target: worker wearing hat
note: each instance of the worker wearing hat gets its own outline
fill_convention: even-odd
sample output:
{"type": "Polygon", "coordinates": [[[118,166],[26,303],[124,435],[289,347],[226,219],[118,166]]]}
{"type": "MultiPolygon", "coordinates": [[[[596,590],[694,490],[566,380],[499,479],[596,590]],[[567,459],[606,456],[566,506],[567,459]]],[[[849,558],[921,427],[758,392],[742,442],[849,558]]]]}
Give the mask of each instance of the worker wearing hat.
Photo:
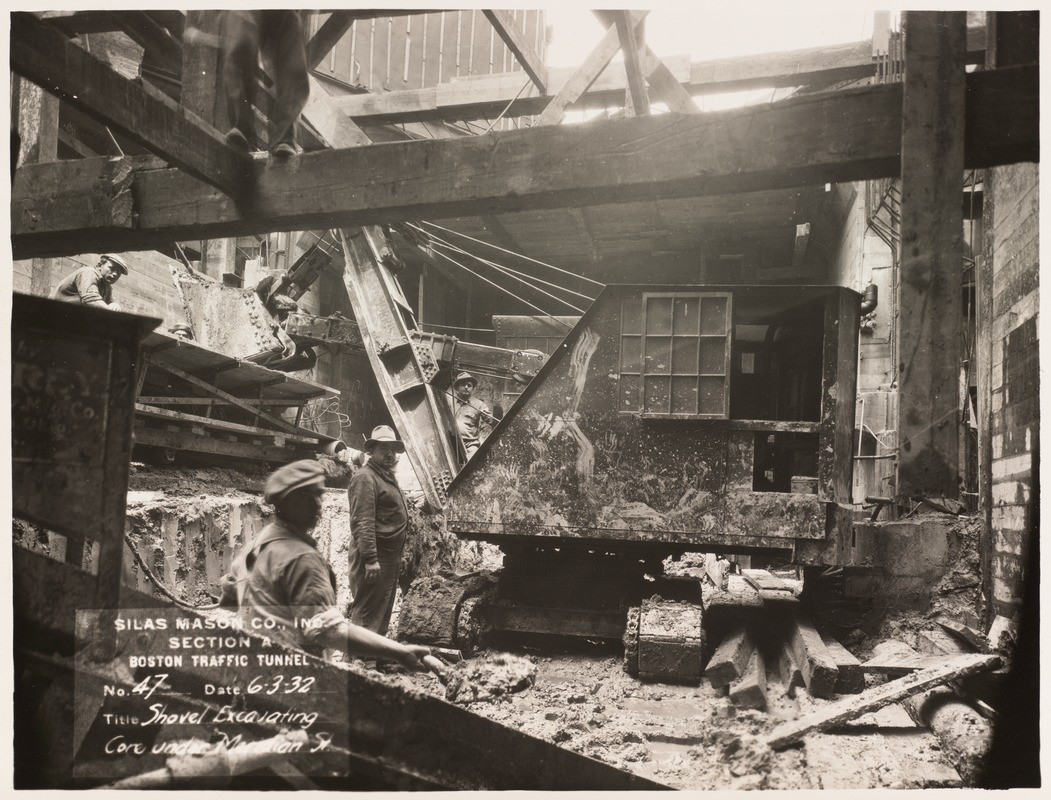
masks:
{"type": "Polygon", "coordinates": [[[401,644],[350,622],[336,609],[336,582],[331,568],[318,551],[310,532],[320,519],[325,473],[319,462],[302,459],[283,466],[270,475],[265,485],[264,499],[274,506],[275,517],[234,561],[231,573],[223,578],[221,605],[236,605],[247,629],[263,631],[274,639],[321,656],[325,648],[337,649],[356,656],[392,660],[411,670],[423,668],[420,659],[430,652],[428,648],[401,644]]]}
{"type": "Polygon", "coordinates": [[[83,267],[64,279],[52,294],[52,299],[75,303],[118,311],[120,306],[112,300],[112,287],[122,275],[128,275],[128,265],[122,257],[115,254],[103,254],[95,267],[83,267]]]}
{"type": "Polygon", "coordinates": [[[484,402],[472,396],[478,381],[468,372],[464,371],[458,374],[453,384],[453,409],[459,433],[464,446],[466,457],[470,458],[490,432],[492,416],[489,408],[484,402]]]}
{"type": "Polygon", "coordinates": [[[369,460],[351,478],[348,489],[351,535],[349,561],[352,598],[351,621],[384,636],[387,632],[396,594],[400,564],[407,536],[408,514],[405,498],[395,478],[394,471],[399,454],[406,449],[390,426],[381,425],[374,428],[364,445],[369,460]]]}

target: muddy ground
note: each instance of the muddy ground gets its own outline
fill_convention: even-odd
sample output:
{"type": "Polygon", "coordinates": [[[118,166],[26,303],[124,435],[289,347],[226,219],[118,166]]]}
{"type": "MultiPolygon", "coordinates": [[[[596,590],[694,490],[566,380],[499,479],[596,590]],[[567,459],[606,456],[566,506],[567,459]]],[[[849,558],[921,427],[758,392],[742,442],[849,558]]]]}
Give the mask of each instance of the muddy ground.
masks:
{"type": "MultiPolygon", "coordinates": [[[[704,681],[699,687],[648,683],[634,679],[622,670],[620,652],[610,646],[542,653],[516,650],[534,662],[538,673],[533,688],[493,701],[469,704],[470,710],[507,726],[678,789],[767,790],[959,787],[959,776],[946,762],[937,739],[928,730],[916,727],[900,705],[861,718],[841,732],[809,735],[804,745],[775,753],[763,741],[780,722],[793,719],[831,701],[812,699],[801,690],[795,699],[787,697],[774,669],[769,674],[769,708],[765,711],[737,709],[730,699],[704,681]]],[[[414,687],[443,698],[446,690],[433,674],[383,675],[370,671],[375,679],[414,687]]]]}
{"type": "MultiPolygon", "coordinates": [[[[502,724],[679,789],[855,789],[960,786],[960,780],[931,732],[916,727],[900,705],[860,719],[843,732],[809,735],[803,745],[774,753],[763,741],[780,722],[796,718],[830,701],[810,698],[803,690],[788,698],[774,664],[768,672],[768,708],[764,711],[740,709],[704,680],[698,687],[641,682],[623,671],[619,645],[592,643],[571,645],[536,643],[540,646],[510,648],[536,665],[536,685],[496,701],[471,704],[472,710],[502,724]]],[[[202,565],[193,563],[209,553],[208,541],[221,548],[212,570],[217,572],[243,539],[264,523],[269,512],[258,497],[267,473],[221,469],[162,469],[136,464],[130,478],[129,528],[160,576],[182,597],[204,600],[210,584],[191,586],[202,565]],[[151,515],[171,515],[171,530],[179,536],[178,548],[165,544],[151,515]],[[239,519],[252,519],[252,530],[228,530],[227,511],[211,505],[237,505],[239,519]]],[[[973,621],[978,597],[976,526],[961,523],[952,567],[936,590],[933,604],[927,609],[898,614],[856,629],[841,640],[862,661],[881,640],[898,639],[916,648],[921,631],[937,628],[932,618],[938,614],[973,621]]],[[[406,554],[405,577],[449,567],[458,570],[499,567],[498,551],[488,546],[460,543],[443,530],[439,518],[413,515],[415,535],[406,554]]],[[[346,499],[340,490],[326,492],[324,518],[316,534],[341,579],[341,606],[345,604],[346,499]]],[[[391,675],[369,672],[377,680],[410,685],[444,699],[446,689],[433,674],[391,675]]],[[[36,534],[36,548],[48,547],[47,535],[36,534]]],[[[16,539],[31,534],[16,527],[16,539]]]]}

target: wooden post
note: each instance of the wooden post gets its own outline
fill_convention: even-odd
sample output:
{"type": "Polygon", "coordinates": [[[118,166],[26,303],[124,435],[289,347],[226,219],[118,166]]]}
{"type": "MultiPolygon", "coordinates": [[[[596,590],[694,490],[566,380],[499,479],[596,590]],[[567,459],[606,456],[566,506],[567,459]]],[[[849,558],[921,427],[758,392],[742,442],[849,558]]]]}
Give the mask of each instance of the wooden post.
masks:
{"type": "Polygon", "coordinates": [[[900,354],[899,399],[899,456],[896,495],[959,498],[959,468],[957,428],[959,421],[958,375],[961,353],[962,192],[964,167],[965,61],[966,39],[965,12],[905,12],[906,53],[902,121],[902,205],[898,337],[900,354]]]}

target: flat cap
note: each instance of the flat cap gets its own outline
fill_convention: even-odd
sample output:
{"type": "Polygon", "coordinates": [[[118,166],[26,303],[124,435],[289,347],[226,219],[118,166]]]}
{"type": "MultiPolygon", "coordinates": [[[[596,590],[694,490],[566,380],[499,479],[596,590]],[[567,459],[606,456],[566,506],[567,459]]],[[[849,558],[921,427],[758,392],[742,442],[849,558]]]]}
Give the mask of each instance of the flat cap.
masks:
{"type": "Polygon", "coordinates": [[[305,459],[290,463],[281,467],[272,473],[267,480],[264,491],[264,497],[265,501],[272,504],[296,490],[311,486],[323,486],[325,481],[325,471],[319,462],[305,459]]]}
{"type": "Polygon", "coordinates": [[[116,267],[121,273],[125,275],[129,274],[129,268],[124,258],[118,255],[110,253],[106,253],[101,256],[101,259],[106,259],[116,267]]]}

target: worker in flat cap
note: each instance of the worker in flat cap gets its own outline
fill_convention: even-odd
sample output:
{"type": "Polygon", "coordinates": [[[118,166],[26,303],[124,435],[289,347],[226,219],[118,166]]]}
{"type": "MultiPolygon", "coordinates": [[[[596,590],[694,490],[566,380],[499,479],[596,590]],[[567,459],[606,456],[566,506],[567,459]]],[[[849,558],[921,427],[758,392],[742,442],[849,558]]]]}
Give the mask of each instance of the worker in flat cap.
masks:
{"type": "Polygon", "coordinates": [[[61,281],[59,285],[52,294],[51,298],[116,311],[120,310],[119,305],[113,301],[112,287],[122,275],[127,275],[129,271],[127,263],[121,256],[114,254],[103,254],[95,266],[82,267],[61,281]]]}
{"type": "Polygon", "coordinates": [[[359,657],[395,661],[410,670],[423,669],[421,659],[431,651],[425,647],[401,644],[349,621],[336,609],[336,581],[330,566],[318,551],[310,532],[320,519],[325,472],[319,461],[301,460],[283,466],[270,475],[265,486],[264,499],[275,507],[275,519],[235,558],[230,574],[223,578],[221,606],[236,606],[249,629],[255,629],[260,619],[264,621],[264,629],[272,638],[320,656],[327,647],[359,657]]]}
{"type": "Polygon", "coordinates": [[[399,454],[405,452],[405,446],[387,424],[375,427],[363,446],[369,460],[351,478],[348,489],[351,536],[349,557],[351,590],[353,597],[351,620],[357,624],[383,635],[387,632],[394,603],[401,560],[407,537],[408,511],[405,497],[396,480],[394,472],[399,454]]]}
{"type": "Polygon", "coordinates": [[[464,371],[458,374],[453,384],[453,409],[458,431],[464,446],[466,457],[471,457],[491,431],[493,416],[487,404],[473,396],[477,383],[476,378],[468,372],[464,371]]]}

